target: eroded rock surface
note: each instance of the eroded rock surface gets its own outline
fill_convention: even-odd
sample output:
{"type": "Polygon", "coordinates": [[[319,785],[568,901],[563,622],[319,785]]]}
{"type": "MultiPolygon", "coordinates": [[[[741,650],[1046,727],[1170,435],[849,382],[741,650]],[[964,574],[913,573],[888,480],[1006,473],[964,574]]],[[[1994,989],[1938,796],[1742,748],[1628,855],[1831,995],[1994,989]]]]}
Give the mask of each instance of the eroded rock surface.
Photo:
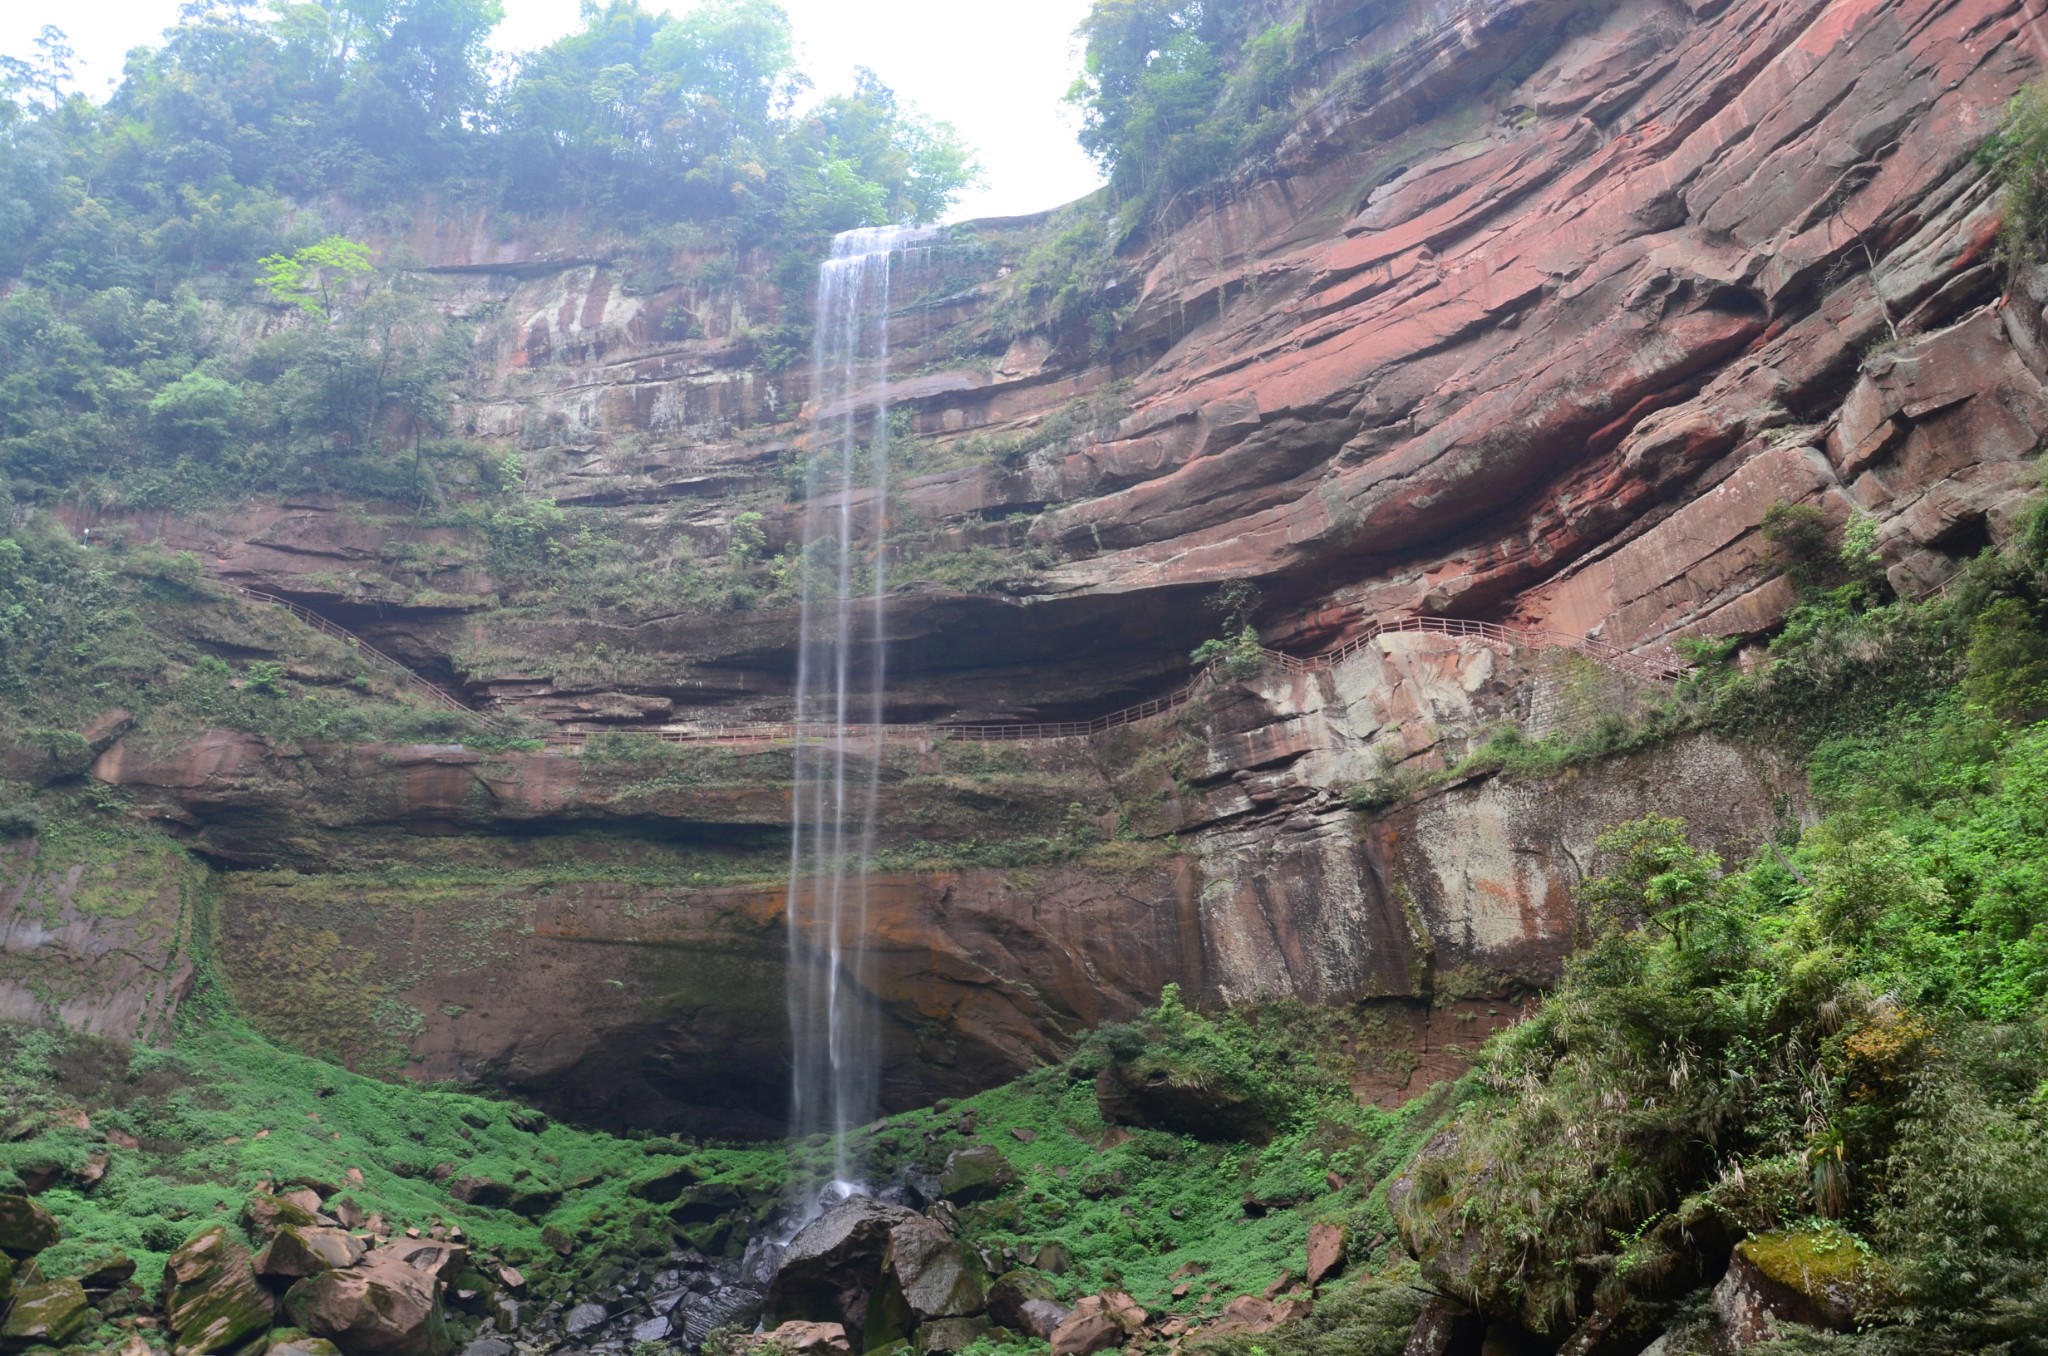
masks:
{"type": "MultiPolygon", "coordinates": [[[[892,720],[951,722],[1091,716],[1184,684],[1221,582],[1257,581],[1264,640],[1306,655],[1401,615],[1510,621],[1666,658],[1682,637],[1764,635],[1794,600],[1759,530],[1775,503],[1872,514],[1893,587],[1918,594],[2012,533],[2028,457],[2048,432],[2048,333],[2035,280],[2003,298],[1995,196],[1973,156],[2010,94],[2041,71],[2029,7],[2004,0],[1483,1],[1458,7],[1330,0],[1317,31],[1375,69],[1309,109],[1271,157],[1218,194],[1185,202],[1128,246],[1129,300],[1106,352],[1069,333],[997,334],[989,307],[1045,223],[984,223],[972,249],[905,281],[893,391],[930,459],[899,481],[915,559],[987,553],[1002,565],[973,587],[906,578],[888,602],[892,720]]],[[[1385,634],[1335,667],[1217,684],[1169,721],[967,756],[928,735],[890,746],[867,945],[891,1107],[973,1089],[1030,1067],[1078,1027],[1136,1013],[1169,981],[1210,1004],[1272,996],[1426,1004],[1446,988],[1499,995],[1549,980],[1575,933],[1570,898],[1604,826],[1649,812],[1683,815],[1712,847],[1744,853],[1799,796],[1766,759],[1708,738],[1534,782],[1484,776],[1410,795],[1503,724],[1548,734],[1643,700],[1639,687],[1571,657],[1468,636],[1385,634]]],[[[216,930],[238,1000],[266,1032],[361,1066],[500,1082],[588,1117],[724,1133],[771,1133],[781,1117],[787,746],[723,747],[640,761],[587,749],[289,743],[221,730],[167,741],[115,722],[74,760],[219,867],[226,876],[216,930]]],[[[423,209],[404,239],[449,308],[480,322],[462,425],[523,449],[531,493],[606,512],[652,580],[722,568],[737,513],[758,510],[768,552],[791,542],[797,506],[776,492],[810,392],[804,371],[766,371],[747,336],[790,302],[751,264],[715,306],[675,282],[634,286],[601,224],[567,241],[423,209]]],[[[320,610],[481,707],[587,733],[787,716],[796,614],[773,597],[746,611],[661,594],[569,610],[511,606],[479,536],[328,494],[213,515],[132,514],[131,532],[320,610]]],[[[186,983],[169,894],[122,913],[16,846],[1,914],[0,1011],[124,1034],[150,1031],[186,983]],[[123,971],[51,1005],[46,978],[116,954],[123,971]]]]}

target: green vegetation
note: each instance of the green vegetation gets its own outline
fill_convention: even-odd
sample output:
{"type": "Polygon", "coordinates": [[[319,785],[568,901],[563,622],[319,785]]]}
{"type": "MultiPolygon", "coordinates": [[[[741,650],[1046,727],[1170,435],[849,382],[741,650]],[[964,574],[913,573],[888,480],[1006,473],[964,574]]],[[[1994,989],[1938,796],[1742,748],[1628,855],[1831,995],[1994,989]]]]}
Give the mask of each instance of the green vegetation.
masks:
{"type": "Polygon", "coordinates": [[[390,739],[436,740],[482,733],[473,717],[417,703],[396,677],[341,641],[311,630],[280,609],[244,602],[205,583],[195,558],[127,547],[111,532],[88,550],[48,517],[34,514],[26,526],[0,544],[0,743],[37,753],[15,763],[15,775],[38,786],[78,776],[96,752],[78,731],[118,706],[133,719],[140,742],[161,745],[208,728],[241,729],[281,741],[390,739]]]}
{"type": "Polygon", "coordinates": [[[1423,1097],[1395,1111],[1360,1105],[1349,1086],[1354,1049],[1372,1044],[1368,1010],[1320,1009],[1297,1003],[1268,1004],[1210,1019],[1183,1006],[1170,985],[1159,1007],[1133,1023],[1108,1025],[1087,1036],[1069,1058],[1004,1087],[881,1122],[863,1148],[886,1168],[912,1163],[934,1172],[950,1150],[978,1141],[997,1145],[1019,1175],[1019,1186],[992,1201],[963,1208],[963,1229],[983,1246],[1015,1249],[1027,1258],[1051,1242],[1066,1250],[1072,1268],[1054,1280],[1067,1299],[1119,1285],[1152,1310],[1211,1315],[1237,1295],[1262,1293],[1284,1270],[1301,1276],[1308,1228],[1322,1220],[1346,1225],[1356,1262],[1381,1257],[1392,1231],[1380,1184],[1406,1162],[1452,1104],[1445,1095],[1423,1097]],[[1270,1132],[1267,1143],[1122,1125],[1103,1119],[1097,1076],[1117,1067],[1163,1074],[1198,1093],[1254,1101],[1270,1132]]]}
{"type": "Polygon", "coordinates": [[[2048,838],[2048,638],[2041,512],[2009,553],[1986,553],[1943,600],[1883,602],[1863,529],[1832,554],[1801,514],[1779,513],[1774,524],[1806,596],[1753,675],[1709,666],[1684,693],[1695,719],[1805,752],[1818,821],[1733,868],[1689,845],[1680,821],[1639,820],[1602,838],[1610,872],[1583,887],[1586,945],[1535,1018],[1491,1045],[1454,1141],[1419,1160],[1404,1222],[1425,1249],[1431,1282],[1541,1332],[1563,1333],[1592,1307],[1669,1302],[1718,1275],[1717,1253],[1745,1236],[1835,1233],[1858,1255],[1859,1337],[1838,1339],[1828,1350],[2035,1351],[2048,1324],[2048,1197],[2027,1164],[2048,1148],[2048,886],[2041,874],[2048,838]]]}
{"type": "Polygon", "coordinates": [[[693,229],[719,251],[767,246],[801,271],[832,230],[937,216],[975,171],[952,129],[922,118],[871,76],[803,111],[787,17],[767,0],[708,0],[679,17],[622,0],[587,8],[581,30],[516,62],[509,82],[493,85],[485,39],[502,10],[495,0],[335,0],[263,10],[209,0],[188,7],[161,47],[137,49],[120,86],[104,104],[65,91],[70,53],[51,29],[34,58],[0,61],[0,478],[16,500],[51,500],[90,486],[101,501],[187,509],[272,490],[335,489],[422,506],[452,499],[456,482],[492,488],[494,456],[450,430],[448,384],[469,362],[470,335],[419,295],[402,245],[377,249],[326,228],[308,203],[338,203],[359,232],[401,237],[421,185],[512,218],[529,209],[588,209],[625,233],[693,229]],[[283,309],[264,335],[231,311],[252,302],[283,309]]]}
{"type": "Polygon", "coordinates": [[[1203,187],[1276,143],[1290,121],[1293,94],[1314,53],[1300,18],[1276,23],[1271,6],[1220,0],[1098,0],[1076,33],[1084,48],[1084,71],[1067,97],[1082,110],[1081,143],[1109,175],[1112,191],[1127,205],[1126,221],[1132,223],[1180,193],[1203,187]]]}
{"type": "Polygon", "coordinates": [[[550,1295],[671,1245],[665,1227],[656,1243],[658,1212],[629,1194],[633,1183],[675,1166],[677,1154],[709,1179],[738,1181],[772,1198],[782,1177],[780,1147],[681,1146],[662,1138],[640,1141],[575,1130],[518,1108],[452,1090],[376,1081],[266,1043],[209,1002],[189,1008],[175,1048],[133,1047],[20,1026],[0,1026],[0,1091],[5,1093],[10,1141],[0,1147],[0,1181],[25,1172],[57,1172],[57,1184],[39,1198],[63,1223],[66,1239],[42,1259],[52,1275],[71,1259],[112,1245],[138,1260],[137,1281],[154,1288],[166,1254],[206,1226],[235,1219],[253,1191],[303,1181],[337,1186],[363,1212],[396,1226],[458,1223],[475,1247],[525,1269],[534,1293],[550,1295]],[[444,1182],[461,1175],[514,1184],[561,1203],[534,1216],[466,1204],[449,1195],[444,1182]],[[566,1255],[543,1243],[541,1232],[552,1225],[573,1243],[566,1255]],[[94,1156],[103,1155],[104,1176],[87,1180],[94,1156]]]}
{"type": "Polygon", "coordinates": [[[1980,161],[1996,176],[2004,190],[2003,233],[2008,259],[2022,265],[2033,263],[2048,255],[2048,81],[2029,85],[2009,103],[1997,132],[1986,141],[1979,154],[1980,161]]]}

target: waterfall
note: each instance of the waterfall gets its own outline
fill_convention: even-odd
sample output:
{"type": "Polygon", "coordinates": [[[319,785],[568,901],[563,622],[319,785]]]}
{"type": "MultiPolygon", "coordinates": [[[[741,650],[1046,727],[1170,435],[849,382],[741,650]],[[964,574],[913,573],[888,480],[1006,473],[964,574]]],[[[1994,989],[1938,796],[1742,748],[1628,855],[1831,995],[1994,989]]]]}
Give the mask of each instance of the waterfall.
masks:
{"type": "Polygon", "coordinates": [[[829,1179],[798,1183],[806,1205],[860,1191],[859,1166],[849,1160],[847,1132],[875,1118],[879,1081],[879,1035],[865,946],[868,888],[883,747],[885,536],[888,485],[887,400],[891,263],[899,252],[933,234],[904,226],[843,232],[820,269],[813,362],[813,407],[801,541],[801,617],[797,677],[791,864],[786,906],[790,964],[788,998],[793,1050],[791,1135],[830,1135],[833,1155],[829,1179]]]}

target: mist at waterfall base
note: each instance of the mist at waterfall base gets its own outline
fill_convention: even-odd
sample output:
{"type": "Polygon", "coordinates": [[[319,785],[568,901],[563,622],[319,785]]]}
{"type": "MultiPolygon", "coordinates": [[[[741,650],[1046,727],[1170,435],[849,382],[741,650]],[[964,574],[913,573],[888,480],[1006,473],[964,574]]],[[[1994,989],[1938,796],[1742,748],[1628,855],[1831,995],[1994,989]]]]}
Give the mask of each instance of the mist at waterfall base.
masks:
{"type": "Polygon", "coordinates": [[[892,265],[902,251],[933,238],[932,230],[881,226],[842,233],[820,269],[815,317],[812,426],[806,451],[805,502],[800,539],[801,615],[797,674],[791,863],[786,907],[790,958],[788,1002],[793,1055],[790,1132],[797,1145],[816,1135],[830,1138],[831,1166],[807,1172],[793,1155],[793,1185],[804,1216],[848,1195],[865,1194],[847,1135],[877,1115],[881,1048],[864,940],[881,759],[886,656],[883,616],[888,469],[887,372],[892,265]]]}

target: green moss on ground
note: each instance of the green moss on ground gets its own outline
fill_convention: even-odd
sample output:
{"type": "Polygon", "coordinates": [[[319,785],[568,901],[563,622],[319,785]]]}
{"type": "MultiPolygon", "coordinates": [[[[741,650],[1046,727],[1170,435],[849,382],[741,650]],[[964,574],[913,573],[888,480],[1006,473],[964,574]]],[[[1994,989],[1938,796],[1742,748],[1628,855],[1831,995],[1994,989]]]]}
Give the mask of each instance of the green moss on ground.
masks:
{"type": "MultiPolygon", "coordinates": [[[[1030,1258],[1052,1243],[1067,1251],[1073,1269],[1054,1282],[1064,1299],[1118,1286],[1152,1309],[1191,1315],[1210,1315],[1241,1294],[1261,1294],[1284,1272],[1303,1275],[1308,1231],[1319,1220],[1345,1224],[1354,1262],[1385,1260],[1394,1235],[1382,1184],[1403,1166],[1461,1095],[1448,1085],[1393,1111],[1360,1104],[1349,1088],[1350,1045],[1367,1026],[1361,1013],[1281,1003],[1212,1019],[1169,1002],[1145,1020],[1098,1029],[1069,1059],[994,1090],[883,1121],[858,1146],[885,1172],[910,1166],[934,1172],[949,1152],[975,1143],[997,1146],[1018,1173],[1018,1183],[994,1200],[962,1208],[963,1230],[979,1244],[1030,1258]],[[1111,1124],[1100,1115],[1095,1086],[1097,1072],[1116,1059],[1169,1060],[1193,1074],[1249,1079],[1273,1114],[1277,1133],[1263,1146],[1111,1124]]],[[[799,1146],[792,1153],[799,1169],[824,1146],[799,1146]]]]}
{"type": "Polygon", "coordinates": [[[44,1269],[54,1276],[112,1245],[138,1261],[137,1280],[153,1291],[168,1253],[202,1229],[223,1222],[239,1233],[241,1207],[262,1183],[318,1182],[337,1186],[363,1210],[399,1227],[459,1224],[472,1246],[522,1267],[535,1294],[559,1293],[574,1280],[671,1244],[656,1207],[630,1194],[634,1183],[685,1164],[709,1181],[780,1184],[784,1154],[779,1145],[720,1146],[618,1137],[553,1123],[513,1105],[444,1088],[381,1082],[278,1047],[229,1018],[188,1020],[173,1049],[135,1048],[34,1028],[0,1024],[0,1085],[13,1138],[0,1146],[0,1166],[11,1176],[55,1166],[63,1175],[40,1199],[63,1223],[65,1240],[44,1255],[44,1269]],[[466,1204],[449,1195],[445,1182],[467,1175],[562,1194],[559,1206],[535,1218],[466,1204]],[[565,1258],[542,1240],[552,1226],[576,1244],[565,1258]],[[87,1185],[88,1163],[106,1154],[105,1176],[87,1185]]]}

